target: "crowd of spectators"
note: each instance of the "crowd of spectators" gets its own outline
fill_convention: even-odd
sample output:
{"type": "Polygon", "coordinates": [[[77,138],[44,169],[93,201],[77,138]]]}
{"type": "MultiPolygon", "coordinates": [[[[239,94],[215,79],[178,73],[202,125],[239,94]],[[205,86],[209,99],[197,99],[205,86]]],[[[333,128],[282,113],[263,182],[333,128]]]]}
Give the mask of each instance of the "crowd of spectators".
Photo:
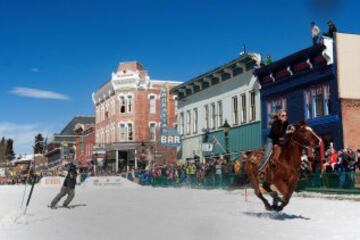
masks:
{"type": "Polygon", "coordinates": [[[319,155],[313,155],[316,157],[308,157],[308,156],[305,150],[301,158],[302,162],[301,169],[304,173],[314,173],[318,172],[325,173],[353,172],[355,172],[358,168],[360,171],[360,149],[355,151],[350,148],[346,148],[338,151],[331,146],[325,151],[324,159],[319,159],[319,155]]]}
{"type": "Polygon", "coordinates": [[[147,185],[210,185],[214,186],[221,185],[231,185],[237,181],[234,176],[239,174],[241,165],[239,160],[232,161],[228,161],[222,156],[209,158],[205,163],[196,159],[188,160],[185,164],[179,165],[167,164],[169,165],[156,165],[146,170],[139,172],[139,180],[140,184],[147,185]]]}
{"type": "MultiPolygon", "coordinates": [[[[79,168],[80,183],[90,176],[113,176],[120,175],[144,185],[189,185],[194,186],[198,185],[219,186],[234,186],[241,181],[241,165],[240,160],[235,160],[229,161],[223,156],[214,156],[216,157],[207,158],[205,162],[200,162],[199,159],[191,159],[180,165],[176,164],[151,165],[144,169],[138,169],[136,170],[132,167],[121,169],[117,172],[99,168],[95,173],[93,168],[79,168]]],[[[314,156],[309,156],[308,152],[304,151],[302,156],[301,170],[303,178],[317,174],[319,175],[333,175],[340,179],[345,179],[345,174],[353,173],[351,176],[355,176],[355,171],[360,171],[360,149],[355,151],[349,148],[336,150],[331,146],[325,152],[324,158],[320,159],[319,154],[311,154],[314,156]]],[[[27,178],[27,174],[19,174],[6,177],[0,177],[0,184],[24,184],[27,178]]],[[[55,171],[43,171],[39,174],[39,179],[44,176],[63,176],[63,171],[59,169],[55,171]]]]}
{"type": "Polygon", "coordinates": [[[321,160],[317,154],[315,157],[308,157],[305,152],[303,153],[302,160],[301,168],[303,177],[307,181],[307,185],[311,187],[340,188],[349,188],[349,189],[353,188],[360,183],[360,151],[359,149],[355,151],[350,148],[346,148],[341,150],[335,150],[331,145],[325,152],[325,157],[321,160]]]}

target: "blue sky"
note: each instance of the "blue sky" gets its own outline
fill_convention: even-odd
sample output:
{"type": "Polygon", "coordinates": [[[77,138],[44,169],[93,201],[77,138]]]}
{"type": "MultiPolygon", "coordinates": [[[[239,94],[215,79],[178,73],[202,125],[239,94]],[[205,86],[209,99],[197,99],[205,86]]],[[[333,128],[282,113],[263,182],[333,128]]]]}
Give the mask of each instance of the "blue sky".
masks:
{"type": "Polygon", "coordinates": [[[74,115],[93,115],[94,108],[91,99],[91,93],[108,79],[119,62],[136,60],[141,62],[149,72],[151,78],[184,81],[224,63],[238,56],[242,44],[246,44],[248,51],[270,54],[276,59],[311,45],[309,21],[315,20],[323,32],[327,31],[326,22],[332,18],[340,32],[360,33],[360,4],[355,0],[348,0],[260,1],[196,0],[190,1],[161,0],[113,1],[76,0],[52,1],[0,0],[0,136],[15,138],[15,151],[19,153],[30,152],[33,137],[38,131],[50,136],[55,132],[59,132],[74,115]]]}

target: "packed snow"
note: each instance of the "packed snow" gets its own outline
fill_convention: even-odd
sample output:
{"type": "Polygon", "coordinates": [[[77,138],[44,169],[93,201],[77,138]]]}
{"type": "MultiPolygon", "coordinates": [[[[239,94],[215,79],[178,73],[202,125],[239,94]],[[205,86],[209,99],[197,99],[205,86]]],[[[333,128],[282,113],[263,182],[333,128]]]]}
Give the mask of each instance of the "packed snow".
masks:
{"type": "Polygon", "coordinates": [[[36,240],[49,239],[53,240],[76,239],[96,240],[101,239],[111,240],[118,239],[136,240],[141,239],[166,239],[181,240],[204,239],[208,240],[255,239],[302,239],[330,239],[359,239],[360,233],[360,226],[359,201],[312,198],[294,197],[282,213],[269,212],[265,210],[261,202],[251,193],[245,201],[244,190],[227,191],[223,190],[200,190],[184,188],[179,189],[142,187],[125,180],[119,185],[94,185],[88,182],[76,188],[76,195],[71,205],[73,209],[59,208],[54,210],[47,207],[52,198],[59,192],[60,188],[46,187],[39,184],[35,186],[34,193],[27,214],[23,216],[23,211],[20,207],[25,186],[0,186],[0,240],[36,240]]]}

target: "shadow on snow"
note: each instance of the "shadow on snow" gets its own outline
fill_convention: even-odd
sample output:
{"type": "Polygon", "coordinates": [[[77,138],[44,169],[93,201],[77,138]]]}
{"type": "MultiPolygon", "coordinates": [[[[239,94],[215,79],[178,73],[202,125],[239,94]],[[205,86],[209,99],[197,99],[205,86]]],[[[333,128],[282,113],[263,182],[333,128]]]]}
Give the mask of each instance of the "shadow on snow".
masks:
{"type": "Polygon", "coordinates": [[[284,213],[268,212],[257,212],[259,213],[253,212],[243,212],[243,214],[254,217],[261,218],[269,218],[275,220],[280,220],[280,221],[297,219],[306,220],[311,220],[311,219],[307,217],[303,217],[302,215],[297,215],[284,213]]]}

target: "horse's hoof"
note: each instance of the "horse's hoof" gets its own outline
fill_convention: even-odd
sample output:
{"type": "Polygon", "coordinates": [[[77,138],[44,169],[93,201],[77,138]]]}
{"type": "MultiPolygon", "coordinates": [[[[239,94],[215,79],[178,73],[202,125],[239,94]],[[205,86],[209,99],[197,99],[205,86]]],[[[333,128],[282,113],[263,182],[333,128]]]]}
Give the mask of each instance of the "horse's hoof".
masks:
{"type": "Polygon", "coordinates": [[[283,210],[283,206],[273,205],[272,208],[274,211],[279,212],[283,210]]]}
{"type": "Polygon", "coordinates": [[[265,208],[267,211],[272,211],[273,209],[273,207],[269,205],[266,205],[265,208]]]}

